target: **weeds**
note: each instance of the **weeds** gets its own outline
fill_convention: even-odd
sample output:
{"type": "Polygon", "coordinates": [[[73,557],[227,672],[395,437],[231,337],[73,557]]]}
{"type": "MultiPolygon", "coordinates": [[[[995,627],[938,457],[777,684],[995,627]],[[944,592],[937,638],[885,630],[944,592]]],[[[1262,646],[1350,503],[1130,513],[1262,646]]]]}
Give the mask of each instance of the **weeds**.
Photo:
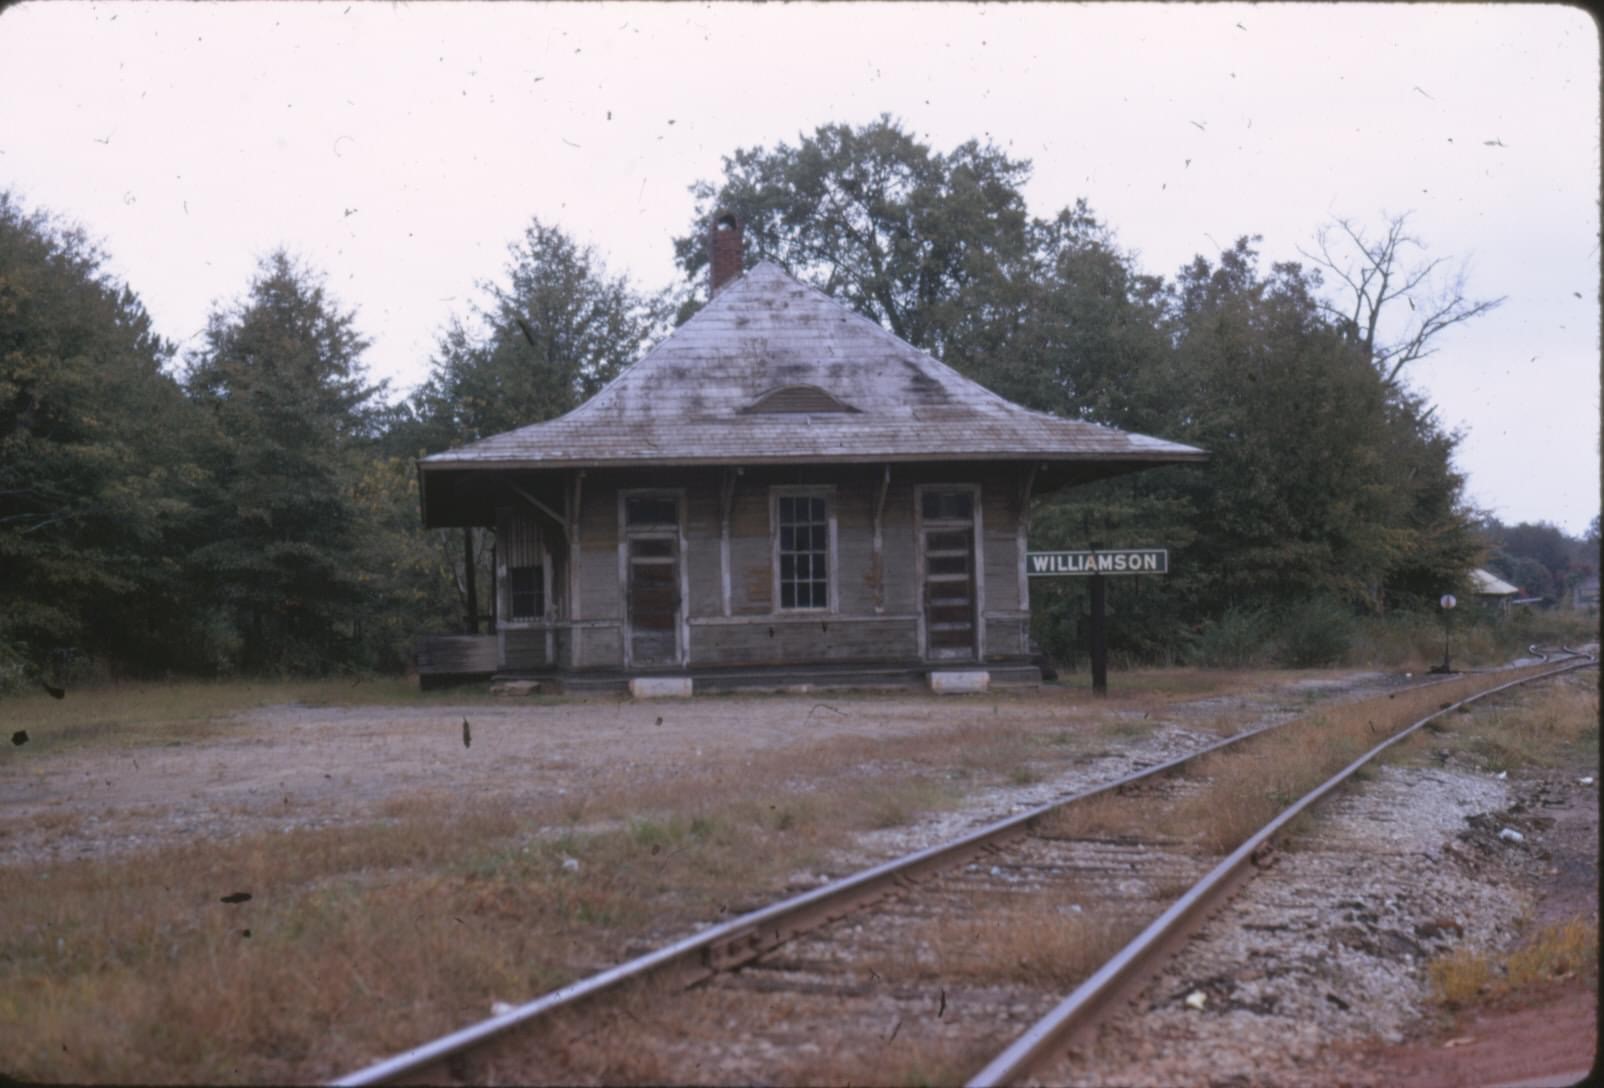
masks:
{"type": "Polygon", "coordinates": [[[1453,728],[1447,732],[1446,743],[1468,753],[1481,765],[1494,773],[1528,766],[1549,767],[1564,766],[1574,762],[1579,752],[1597,754],[1599,737],[1599,699],[1597,687],[1580,676],[1506,702],[1501,702],[1467,718],[1456,718],[1453,728]]]}
{"type": "MultiPolygon", "coordinates": [[[[70,690],[62,701],[34,693],[0,697],[0,721],[28,726],[30,754],[95,745],[149,746],[198,741],[240,728],[233,716],[242,711],[291,703],[318,706],[381,705],[458,705],[488,702],[496,697],[459,691],[419,693],[414,682],[395,677],[291,681],[191,681],[179,683],[124,683],[70,690]]],[[[0,766],[17,753],[9,746],[0,749],[0,766]]]]}
{"type": "Polygon", "coordinates": [[[1517,991],[1575,977],[1596,982],[1598,971],[1598,927],[1596,918],[1577,918],[1541,929],[1525,945],[1503,955],[1462,948],[1435,959],[1427,968],[1437,1002],[1449,1008],[1461,1008],[1479,1003],[1490,1002],[1517,991]]]}
{"type": "Polygon", "coordinates": [[[931,978],[989,984],[1023,983],[1066,992],[1117,951],[1139,928],[1133,923],[1121,924],[1100,911],[1094,914],[1071,911],[1058,896],[1034,895],[1023,901],[1012,900],[968,917],[944,915],[923,924],[913,939],[926,951],[920,960],[931,978]]]}
{"type": "MultiPolygon", "coordinates": [[[[949,773],[965,769],[964,790],[1007,782],[1023,768],[1051,773],[1079,756],[1079,741],[1114,712],[1081,708],[1079,693],[1068,693],[1034,714],[982,715],[974,725],[879,739],[839,736],[802,747],[702,762],[695,771],[521,804],[483,795],[466,800],[446,787],[378,803],[365,822],[169,847],[122,859],[64,862],[5,872],[7,928],[0,935],[0,1016],[7,1025],[7,1072],[27,1080],[179,1082],[324,1080],[486,1015],[493,1000],[521,1000],[615,961],[624,938],[657,942],[785,884],[798,867],[817,867],[865,830],[906,825],[962,796],[949,773]],[[234,892],[250,892],[249,901],[222,902],[234,892]]],[[[75,693],[49,709],[57,726],[90,725],[74,743],[149,743],[242,728],[220,716],[231,708],[283,701],[286,686],[190,685],[172,695],[125,693],[119,717],[110,694],[75,693]]],[[[1157,697],[1118,692],[1108,701],[1122,711],[1262,683],[1262,677],[1179,669],[1157,697]]],[[[1034,929],[1060,970],[1072,970],[1071,923],[1043,917],[1034,929]]],[[[956,970],[969,970],[966,946],[1004,938],[965,930],[938,940],[956,970]]]]}
{"type": "Polygon", "coordinates": [[[1376,698],[1330,706],[1269,733],[1202,758],[1187,773],[1208,782],[1208,789],[1166,804],[1156,803],[1144,790],[1104,796],[1079,804],[1049,820],[1047,833],[1086,838],[1160,835],[1194,841],[1215,852],[1227,853],[1275,817],[1284,808],[1403,727],[1490,684],[1486,677],[1464,676],[1441,683],[1376,698]]]}

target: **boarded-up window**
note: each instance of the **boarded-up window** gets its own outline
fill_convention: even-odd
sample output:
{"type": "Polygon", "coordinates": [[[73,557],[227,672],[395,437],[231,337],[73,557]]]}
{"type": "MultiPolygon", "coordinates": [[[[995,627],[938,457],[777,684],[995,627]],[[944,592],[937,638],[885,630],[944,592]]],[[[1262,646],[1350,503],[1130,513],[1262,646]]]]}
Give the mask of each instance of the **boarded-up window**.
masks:
{"type": "Polygon", "coordinates": [[[776,500],[778,578],[780,607],[784,609],[829,608],[829,525],[827,499],[818,496],[780,495],[776,500]]]}
{"type": "Polygon", "coordinates": [[[497,551],[504,581],[503,615],[506,620],[536,620],[544,618],[546,609],[542,545],[538,528],[530,516],[514,508],[499,510],[497,530],[497,551]]]}

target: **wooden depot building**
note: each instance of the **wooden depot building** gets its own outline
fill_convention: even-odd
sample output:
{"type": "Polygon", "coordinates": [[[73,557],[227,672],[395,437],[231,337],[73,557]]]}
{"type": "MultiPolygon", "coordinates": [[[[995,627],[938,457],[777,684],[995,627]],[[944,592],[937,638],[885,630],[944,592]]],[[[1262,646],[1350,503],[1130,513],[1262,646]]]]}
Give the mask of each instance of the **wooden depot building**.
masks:
{"type": "Polygon", "coordinates": [[[420,460],[423,523],[429,527],[494,527],[496,547],[496,634],[471,640],[474,653],[435,639],[436,652],[420,651],[420,673],[485,672],[557,681],[572,687],[618,686],[635,677],[693,678],[698,688],[741,684],[845,683],[875,675],[913,676],[954,669],[988,673],[996,680],[1040,680],[1031,658],[1026,542],[1030,503],[1036,494],[1158,464],[1204,460],[1201,449],[1025,409],[987,390],[768,261],[742,272],[739,225],[727,214],[713,231],[712,301],[573,412],[420,460]]]}

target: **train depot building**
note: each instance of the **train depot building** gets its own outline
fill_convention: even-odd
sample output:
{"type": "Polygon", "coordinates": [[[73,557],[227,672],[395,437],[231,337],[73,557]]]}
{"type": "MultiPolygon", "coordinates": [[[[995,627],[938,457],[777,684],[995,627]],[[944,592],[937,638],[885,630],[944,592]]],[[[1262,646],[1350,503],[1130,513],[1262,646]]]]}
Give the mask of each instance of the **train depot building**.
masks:
{"type": "Polygon", "coordinates": [[[767,261],[742,272],[738,226],[726,215],[713,234],[712,301],[574,412],[419,460],[425,526],[495,529],[496,634],[421,640],[421,677],[493,672],[573,689],[620,687],[641,678],[679,689],[902,681],[950,671],[985,673],[991,682],[1040,680],[1031,653],[1026,537],[1033,496],[1154,465],[1205,459],[1197,448],[1025,409],[1001,398],[767,261]]]}

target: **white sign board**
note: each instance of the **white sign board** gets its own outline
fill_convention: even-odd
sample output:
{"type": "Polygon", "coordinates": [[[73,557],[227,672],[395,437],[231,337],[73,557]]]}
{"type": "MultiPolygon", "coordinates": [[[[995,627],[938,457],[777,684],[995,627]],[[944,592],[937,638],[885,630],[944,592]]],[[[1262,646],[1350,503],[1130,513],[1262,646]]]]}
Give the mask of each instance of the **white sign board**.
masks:
{"type": "Polygon", "coordinates": [[[1168,569],[1168,549],[1104,549],[1096,551],[1087,550],[1026,553],[1026,568],[1028,576],[1087,576],[1097,574],[1166,574],[1168,569]]]}

